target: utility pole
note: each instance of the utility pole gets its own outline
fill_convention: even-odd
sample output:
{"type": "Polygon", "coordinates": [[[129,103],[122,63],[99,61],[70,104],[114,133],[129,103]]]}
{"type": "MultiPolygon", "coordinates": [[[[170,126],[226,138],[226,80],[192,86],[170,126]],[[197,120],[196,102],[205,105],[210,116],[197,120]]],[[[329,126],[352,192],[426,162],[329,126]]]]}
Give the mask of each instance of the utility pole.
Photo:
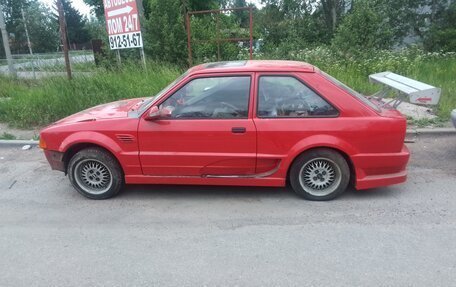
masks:
{"type": "Polygon", "coordinates": [[[71,66],[70,67],[68,40],[67,42],[66,30],[66,26],[63,7],[61,0],[56,0],[57,8],[58,8],[59,20],[60,31],[61,41],[63,45],[63,49],[65,61],[66,70],[68,78],[70,81],[72,79],[71,66]]]}
{"type": "Polygon", "coordinates": [[[34,65],[34,59],[31,42],[30,39],[28,30],[27,23],[25,15],[22,4],[21,6],[21,10],[22,18],[26,34],[27,43],[28,43],[29,52],[32,58],[32,70],[34,78],[35,80],[36,78],[36,77],[34,65]]]}
{"type": "Polygon", "coordinates": [[[9,44],[9,39],[8,34],[6,30],[6,26],[5,24],[3,12],[3,7],[1,3],[0,5],[0,28],[3,41],[4,48],[7,60],[9,72],[11,76],[17,76],[12,57],[9,44]]]}

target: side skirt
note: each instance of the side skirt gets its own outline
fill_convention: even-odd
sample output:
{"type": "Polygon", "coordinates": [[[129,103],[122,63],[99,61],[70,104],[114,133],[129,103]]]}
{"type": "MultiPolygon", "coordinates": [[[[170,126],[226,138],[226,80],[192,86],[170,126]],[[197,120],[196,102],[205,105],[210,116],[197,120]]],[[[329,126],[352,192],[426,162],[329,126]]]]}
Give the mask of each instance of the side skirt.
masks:
{"type": "Polygon", "coordinates": [[[189,176],[157,176],[135,175],[128,175],[124,177],[127,184],[160,184],[183,185],[214,185],[237,186],[266,186],[283,187],[286,183],[284,178],[260,177],[261,178],[255,177],[213,177],[205,176],[207,177],[189,176]]]}

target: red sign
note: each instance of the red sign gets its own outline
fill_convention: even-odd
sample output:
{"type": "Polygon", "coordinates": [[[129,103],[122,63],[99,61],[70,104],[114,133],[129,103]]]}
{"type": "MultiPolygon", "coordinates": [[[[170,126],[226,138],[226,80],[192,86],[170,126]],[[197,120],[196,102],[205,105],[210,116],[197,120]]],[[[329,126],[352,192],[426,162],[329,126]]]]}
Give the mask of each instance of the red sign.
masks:
{"type": "Polygon", "coordinates": [[[421,98],[417,98],[416,100],[422,103],[426,103],[427,102],[432,101],[432,98],[426,97],[419,97],[421,98]]]}
{"type": "Polygon", "coordinates": [[[143,45],[142,37],[140,28],[139,15],[136,3],[136,0],[103,0],[106,22],[106,28],[108,33],[110,46],[111,49],[136,48],[144,46],[143,45]]]}

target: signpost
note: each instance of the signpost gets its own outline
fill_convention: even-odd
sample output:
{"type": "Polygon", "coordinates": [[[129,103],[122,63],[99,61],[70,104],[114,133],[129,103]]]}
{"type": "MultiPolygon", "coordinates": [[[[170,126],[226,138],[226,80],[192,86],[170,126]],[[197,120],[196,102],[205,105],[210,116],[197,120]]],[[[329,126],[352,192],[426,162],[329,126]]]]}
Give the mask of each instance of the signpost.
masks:
{"type": "Polygon", "coordinates": [[[139,15],[136,0],[103,0],[106,22],[106,28],[108,33],[110,49],[115,50],[129,48],[143,48],[143,41],[140,26],[139,15]]]}

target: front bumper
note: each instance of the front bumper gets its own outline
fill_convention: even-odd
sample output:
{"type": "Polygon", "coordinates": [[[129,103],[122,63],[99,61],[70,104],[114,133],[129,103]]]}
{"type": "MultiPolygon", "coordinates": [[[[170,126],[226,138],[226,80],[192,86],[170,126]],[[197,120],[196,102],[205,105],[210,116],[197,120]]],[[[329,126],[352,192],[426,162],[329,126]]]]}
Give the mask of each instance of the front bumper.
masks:
{"type": "Polygon", "coordinates": [[[61,171],[66,172],[66,169],[65,164],[63,159],[64,153],[59,152],[50,150],[44,150],[44,151],[46,158],[50,165],[52,170],[57,170],[61,171]]]}
{"type": "Polygon", "coordinates": [[[410,157],[410,153],[407,147],[404,145],[401,152],[395,153],[367,154],[356,155],[352,157],[352,159],[355,169],[356,177],[355,188],[359,190],[391,185],[401,183],[406,181],[407,175],[406,167],[410,157]]]}

